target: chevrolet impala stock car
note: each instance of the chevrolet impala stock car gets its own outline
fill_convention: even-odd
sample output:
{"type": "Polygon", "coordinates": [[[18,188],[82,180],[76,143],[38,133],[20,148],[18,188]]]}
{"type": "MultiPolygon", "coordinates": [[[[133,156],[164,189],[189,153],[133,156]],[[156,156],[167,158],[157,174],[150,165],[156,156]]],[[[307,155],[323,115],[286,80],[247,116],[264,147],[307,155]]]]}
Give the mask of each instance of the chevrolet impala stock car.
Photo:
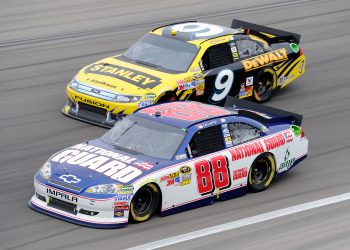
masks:
{"type": "Polygon", "coordinates": [[[231,28],[211,24],[195,22],[187,22],[172,24],[160,27],[153,30],[138,41],[123,54],[106,58],[85,67],[75,76],[67,86],[67,102],[62,109],[63,114],[88,122],[107,127],[112,127],[115,123],[139,108],[171,100],[193,100],[223,106],[226,96],[232,96],[240,98],[251,98],[257,102],[265,102],[270,98],[275,90],[283,88],[305,72],[305,57],[299,45],[301,35],[233,19],[231,28]]]}
{"type": "Polygon", "coordinates": [[[35,175],[34,180],[35,192],[28,204],[33,210],[77,224],[99,228],[112,228],[126,226],[129,221],[143,222],[151,218],[155,212],[163,216],[210,204],[218,200],[227,200],[244,194],[248,191],[259,192],[269,187],[274,178],[287,172],[307,156],[308,142],[301,127],[302,116],[285,111],[230,97],[226,100],[228,107],[221,107],[190,101],[178,101],[165,103],[143,108],[119,122],[100,138],[78,144],[62,150],[49,158],[35,175]]]}

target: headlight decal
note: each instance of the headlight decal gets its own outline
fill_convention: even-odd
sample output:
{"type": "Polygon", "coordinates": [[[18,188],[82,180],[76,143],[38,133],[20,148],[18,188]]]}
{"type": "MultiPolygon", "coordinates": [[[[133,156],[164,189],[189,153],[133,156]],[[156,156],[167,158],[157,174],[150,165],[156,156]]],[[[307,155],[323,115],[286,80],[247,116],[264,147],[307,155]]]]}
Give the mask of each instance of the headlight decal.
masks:
{"type": "Polygon", "coordinates": [[[51,175],[51,165],[49,161],[48,161],[44,163],[41,168],[40,171],[41,176],[45,179],[49,179],[51,175]]]}

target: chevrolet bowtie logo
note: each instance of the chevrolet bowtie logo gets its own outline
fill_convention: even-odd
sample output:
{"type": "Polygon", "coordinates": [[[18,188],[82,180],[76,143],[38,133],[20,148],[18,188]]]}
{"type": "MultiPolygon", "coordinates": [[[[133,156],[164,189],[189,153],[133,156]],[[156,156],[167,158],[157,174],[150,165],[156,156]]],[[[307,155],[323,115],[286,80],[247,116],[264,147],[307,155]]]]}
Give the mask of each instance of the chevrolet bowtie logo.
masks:
{"type": "Polygon", "coordinates": [[[75,184],[81,181],[81,179],[80,179],[75,176],[71,174],[64,174],[66,175],[62,175],[58,178],[61,179],[65,182],[67,183],[71,183],[69,184],[73,183],[75,184]]]}

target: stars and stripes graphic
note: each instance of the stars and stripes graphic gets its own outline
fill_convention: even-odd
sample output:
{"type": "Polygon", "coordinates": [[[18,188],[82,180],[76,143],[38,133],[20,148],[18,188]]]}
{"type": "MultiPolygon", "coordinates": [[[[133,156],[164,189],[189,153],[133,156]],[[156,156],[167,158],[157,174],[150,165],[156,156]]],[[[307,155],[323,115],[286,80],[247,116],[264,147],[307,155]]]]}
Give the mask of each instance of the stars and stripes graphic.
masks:
{"type": "Polygon", "coordinates": [[[290,131],[283,133],[283,134],[285,138],[286,142],[292,142],[293,140],[293,136],[291,132],[292,131],[290,131]]]}
{"type": "Polygon", "coordinates": [[[154,167],[153,166],[153,165],[147,162],[146,162],[136,161],[138,162],[134,162],[133,164],[144,170],[149,170],[154,167]]]}

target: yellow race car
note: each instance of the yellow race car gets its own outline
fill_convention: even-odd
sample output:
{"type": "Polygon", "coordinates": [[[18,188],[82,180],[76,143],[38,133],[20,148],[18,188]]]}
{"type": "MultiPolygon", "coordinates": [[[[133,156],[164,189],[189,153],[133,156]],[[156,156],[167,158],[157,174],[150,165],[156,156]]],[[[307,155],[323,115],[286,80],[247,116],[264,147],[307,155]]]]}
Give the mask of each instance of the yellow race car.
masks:
{"type": "Polygon", "coordinates": [[[110,127],[127,115],[132,113],[139,108],[145,107],[156,103],[177,100],[193,100],[223,106],[227,96],[242,98],[251,98],[257,102],[264,102],[271,98],[274,91],[287,85],[305,72],[305,56],[299,46],[300,35],[234,19],[230,28],[211,24],[196,22],[185,22],[172,24],[156,28],[140,39],[123,54],[106,58],[85,67],[75,76],[67,86],[68,101],[61,110],[65,115],[105,127],[110,127]]]}

